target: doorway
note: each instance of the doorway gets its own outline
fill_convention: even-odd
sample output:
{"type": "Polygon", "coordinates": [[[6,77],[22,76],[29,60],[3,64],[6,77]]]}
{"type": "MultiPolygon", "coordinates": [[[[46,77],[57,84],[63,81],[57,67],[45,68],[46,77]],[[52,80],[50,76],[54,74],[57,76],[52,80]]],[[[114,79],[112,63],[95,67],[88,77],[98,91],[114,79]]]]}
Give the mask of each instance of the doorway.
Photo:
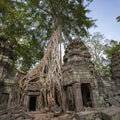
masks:
{"type": "Polygon", "coordinates": [[[37,97],[35,96],[30,96],[29,105],[29,111],[35,111],[36,109],[36,103],[37,97]]]}
{"type": "Polygon", "coordinates": [[[81,91],[82,95],[83,105],[85,107],[92,107],[91,93],[90,84],[91,83],[82,83],[81,86],[81,91]]]}

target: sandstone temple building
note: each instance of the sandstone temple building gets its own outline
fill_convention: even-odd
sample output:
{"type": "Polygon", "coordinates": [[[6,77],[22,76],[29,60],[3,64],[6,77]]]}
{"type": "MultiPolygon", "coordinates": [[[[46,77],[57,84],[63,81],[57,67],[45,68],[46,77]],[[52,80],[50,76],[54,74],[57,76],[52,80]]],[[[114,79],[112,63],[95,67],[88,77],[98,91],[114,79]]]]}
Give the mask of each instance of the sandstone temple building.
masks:
{"type": "MultiPolygon", "coordinates": [[[[96,74],[94,69],[94,65],[91,61],[91,57],[86,46],[85,46],[83,42],[73,41],[67,48],[65,52],[64,59],[64,63],[62,66],[62,79],[60,82],[62,93],[62,99],[56,86],[51,86],[53,87],[52,89],[50,85],[45,91],[44,86],[45,85],[39,85],[38,81],[37,83],[32,82],[30,83],[25,91],[24,90],[25,94],[22,100],[22,104],[29,110],[27,111],[34,111],[44,109],[47,107],[53,110],[54,111],[59,110],[84,111],[84,107],[89,107],[93,108],[102,106],[104,100],[102,101],[100,100],[104,99],[100,91],[102,86],[98,85],[100,84],[100,80],[97,79],[96,74]],[[54,102],[50,104],[54,105],[53,106],[49,105],[50,99],[54,99],[50,102],[54,102]],[[49,91],[51,88],[53,93],[50,93],[50,95],[48,95],[49,91]]],[[[30,74],[26,75],[23,79],[23,81],[26,81],[26,77],[30,77],[31,80],[36,80],[40,77],[36,76],[37,66],[30,74]]]]}
{"type": "MultiPolygon", "coordinates": [[[[111,80],[104,79],[100,76],[99,72],[95,70],[94,64],[91,60],[91,56],[88,49],[82,41],[73,40],[68,46],[65,51],[65,54],[63,58],[63,63],[61,68],[57,69],[49,63],[55,57],[54,55],[50,58],[48,58],[48,61],[43,63],[44,67],[39,66],[41,63],[39,64],[32,70],[26,75],[24,73],[20,73],[25,77],[20,77],[16,78],[16,75],[10,75],[13,77],[9,77],[12,62],[12,57],[12,53],[7,44],[4,48],[6,54],[3,54],[3,39],[1,36],[0,41],[0,61],[1,59],[0,68],[0,78],[1,76],[0,85],[0,97],[3,99],[0,99],[0,105],[4,108],[3,106],[9,107],[9,106],[13,107],[13,106],[17,105],[21,106],[25,108],[26,112],[37,111],[60,113],[68,111],[79,112],[86,111],[94,111],[99,109],[108,108],[114,105],[119,108],[114,108],[116,113],[120,113],[120,90],[118,89],[120,86],[120,52],[116,53],[112,56],[111,67],[112,76],[111,80]],[[50,74],[49,68],[52,68],[54,71],[56,76],[52,77],[52,73],[50,74]],[[47,78],[56,79],[54,80],[47,81],[47,78]],[[58,81],[54,81],[58,79],[57,76],[61,79],[58,81]],[[47,76],[48,72],[51,77],[47,76]],[[7,66],[10,69],[6,69],[7,66]],[[8,78],[10,79],[8,83],[8,78]],[[11,54],[7,54],[10,52],[11,54]]],[[[0,117],[0,120],[3,120],[5,117],[0,117]]],[[[120,120],[118,115],[116,120],[120,120]]],[[[50,53],[51,55],[53,51],[51,49],[50,53]]],[[[76,118],[75,120],[80,120],[76,118]]],[[[105,111],[106,113],[110,113],[105,111]]],[[[112,118],[109,119],[113,120],[112,118]]],[[[56,62],[58,61],[53,61],[56,62]]],[[[98,119],[101,120],[103,119],[98,119]]],[[[2,112],[1,115],[2,116],[2,112]]]]}
{"type": "Polygon", "coordinates": [[[64,63],[62,67],[62,72],[63,76],[62,83],[63,89],[63,93],[65,101],[64,103],[67,109],[72,110],[80,111],[84,110],[84,107],[98,107],[99,105],[99,96],[100,96],[99,92],[99,88],[98,84],[97,79],[94,73],[94,66],[92,62],[91,61],[91,56],[83,42],[74,41],[66,48],[64,58],[64,63]]]}

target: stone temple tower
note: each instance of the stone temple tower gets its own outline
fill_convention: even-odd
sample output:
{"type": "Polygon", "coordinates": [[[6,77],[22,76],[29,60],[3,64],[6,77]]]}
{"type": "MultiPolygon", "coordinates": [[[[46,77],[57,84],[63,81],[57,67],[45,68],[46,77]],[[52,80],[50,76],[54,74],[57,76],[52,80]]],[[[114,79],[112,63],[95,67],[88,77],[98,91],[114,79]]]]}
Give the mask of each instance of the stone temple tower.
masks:
{"type": "Polygon", "coordinates": [[[12,49],[11,49],[7,39],[4,37],[6,36],[0,35],[0,109],[2,109],[9,106],[8,103],[9,105],[12,97],[11,96],[12,86],[14,82],[13,78],[14,74],[12,67],[13,69],[13,53],[12,49]]]}
{"type": "Polygon", "coordinates": [[[94,66],[91,61],[90,59],[91,57],[90,53],[89,53],[87,48],[83,42],[82,41],[80,42],[76,40],[72,40],[74,41],[70,43],[65,51],[65,54],[63,59],[64,63],[62,67],[62,72],[63,78],[62,82],[63,90],[63,96],[65,107],[66,108],[69,110],[83,111],[84,109],[89,107],[91,108],[98,107],[99,105],[98,101],[100,101],[99,98],[98,83],[96,78],[94,74],[94,66]]]}
{"type": "Polygon", "coordinates": [[[111,78],[113,83],[115,84],[113,85],[117,87],[116,89],[118,90],[117,88],[119,88],[120,88],[120,50],[116,51],[116,52],[112,54],[111,63],[111,68],[112,78],[111,78]]]}
{"type": "Polygon", "coordinates": [[[13,52],[10,47],[7,40],[4,36],[1,35],[0,38],[0,80],[1,82],[5,80],[4,79],[8,77],[11,71],[13,63],[13,52]]]}

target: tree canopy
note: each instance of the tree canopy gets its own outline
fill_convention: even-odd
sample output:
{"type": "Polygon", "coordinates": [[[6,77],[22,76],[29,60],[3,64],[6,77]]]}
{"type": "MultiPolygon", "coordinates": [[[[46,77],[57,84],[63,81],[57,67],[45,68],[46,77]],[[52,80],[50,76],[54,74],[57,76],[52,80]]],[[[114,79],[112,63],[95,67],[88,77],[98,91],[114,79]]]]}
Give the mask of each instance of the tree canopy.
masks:
{"type": "Polygon", "coordinates": [[[88,5],[93,1],[91,0],[86,0],[86,2],[83,1],[85,0],[0,0],[0,30],[6,35],[8,39],[11,43],[13,47],[15,56],[14,60],[16,64],[21,64],[20,69],[27,71],[31,68],[30,67],[43,57],[43,52],[46,45],[52,33],[58,24],[59,25],[61,26],[61,33],[62,41],[66,42],[67,41],[71,39],[72,37],[79,38],[83,37],[83,36],[87,35],[88,31],[88,29],[94,25],[94,20],[91,18],[87,17],[87,13],[91,11],[87,9],[88,5]]]}
{"type": "Polygon", "coordinates": [[[110,57],[111,59],[112,54],[116,53],[114,52],[119,52],[120,50],[120,42],[113,40],[111,40],[110,43],[110,45],[107,45],[107,49],[105,50],[109,58],[110,57]]]}
{"type": "Polygon", "coordinates": [[[107,40],[106,40],[105,36],[101,33],[99,32],[95,32],[97,33],[93,33],[91,36],[91,34],[84,38],[85,43],[88,48],[91,55],[91,59],[95,66],[95,69],[99,71],[100,72],[102,76],[108,76],[106,77],[110,76],[109,66],[110,62],[109,58],[108,58],[106,53],[106,49],[108,49],[108,47],[106,45],[107,41],[108,41],[109,44],[109,41],[107,40]]]}

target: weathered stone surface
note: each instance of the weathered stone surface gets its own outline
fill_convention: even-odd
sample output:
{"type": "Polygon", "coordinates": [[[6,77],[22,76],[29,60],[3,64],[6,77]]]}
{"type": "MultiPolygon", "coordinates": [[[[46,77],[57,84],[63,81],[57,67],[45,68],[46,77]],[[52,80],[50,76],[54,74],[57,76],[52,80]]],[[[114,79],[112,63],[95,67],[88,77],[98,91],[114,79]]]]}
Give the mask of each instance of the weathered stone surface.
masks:
{"type": "Polygon", "coordinates": [[[103,120],[120,120],[120,108],[115,106],[111,106],[113,107],[110,107],[102,111],[102,116],[103,120]]]}
{"type": "Polygon", "coordinates": [[[119,106],[120,104],[115,98],[111,97],[108,99],[109,104],[110,102],[111,104],[112,105],[119,106]]]}
{"type": "Polygon", "coordinates": [[[16,85],[16,89],[17,87],[16,82],[14,78],[15,78],[15,75],[16,73],[13,69],[13,61],[14,61],[13,59],[14,55],[11,44],[10,43],[6,37],[4,37],[6,36],[0,33],[0,110],[3,110],[8,108],[16,104],[17,99],[16,96],[17,96],[16,92],[17,94],[17,88],[15,92],[14,90],[16,85]],[[15,97],[16,99],[14,99],[15,97]]]}
{"type": "Polygon", "coordinates": [[[42,113],[39,111],[34,111],[36,112],[31,112],[31,114],[34,118],[34,120],[52,120],[53,116],[53,114],[48,112],[46,113],[42,113]]]}
{"type": "MultiPolygon", "coordinates": [[[[89,106],[91,103],[91,106],[95,107],[99,106],[99,100],[100,102],[99,94],[99,90],[100,90],[98,86],[101,84],[100,88],[101,87],[102,89],[101,79],[97,79],[100,77],[96,75],[98,74],[92,74],[96,72],[95,71],[93,63],[92,63],[90,58],[90,54],[88,51],[88,50],[85,45],[82,41],[78,41],[74,40],[74,41],[70,43],[70,44],[66,49],[64,57],[63,56],[64,63],[62,67],[62,72],[63,78],[61,83],[63,87],[65,87],[67,90],[69,86],[73,86],[74,90],[73,88],[72,90],[74,94],[74,97],[71,96],[71,100],[70,100],[71,102],[73,98],[75,102],[75,110],[78,111],[84,110],[85,105],[86,106],[89,106]],[[83,94],[86,94],[84,89],[84,93],[82,93],[83,86],[81,89],[81,86],[82,84],[88,86],[87,89],[89,95],[90,92],[90,97],[89,104],[86,97],[84,102],[83,97],[88,96],[83,94]],[[75,84],[78,84],[78,89],[77,91],[77,87],[75,87],[75,84]]],[[[68,99],[68,97],[70,93],[66,93],[67,97],[68,99]]],[[[68,104],[69,102],[69,101],[67,98],[68,104]]],[[[66,103],[67,105],[67,102],[66,103]]]]}
{"type": "Polygon", "coordinates": [[[120,86],[120,50],[112,54],[111,63],[111,67],[112,79],[114,84],[117,88],[117,90],[120,86]]]}
{"type": "Polygon", "coordinates": [[[0,111],[0,120],[32,120],[35,118],[28,113],[27,112],[23,107],[18,106],[16,107],[2,111],[1,113],[0,111]]]}
{"type": "Polygon", "coordinates": [[[84,112],[80,112],[75,114],[75,116],[76,120],[102,120],[102,117],[100,113],[96,111],[86,111],[84,112]]]}

